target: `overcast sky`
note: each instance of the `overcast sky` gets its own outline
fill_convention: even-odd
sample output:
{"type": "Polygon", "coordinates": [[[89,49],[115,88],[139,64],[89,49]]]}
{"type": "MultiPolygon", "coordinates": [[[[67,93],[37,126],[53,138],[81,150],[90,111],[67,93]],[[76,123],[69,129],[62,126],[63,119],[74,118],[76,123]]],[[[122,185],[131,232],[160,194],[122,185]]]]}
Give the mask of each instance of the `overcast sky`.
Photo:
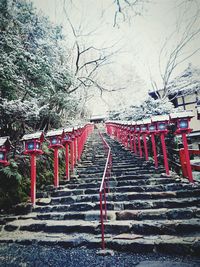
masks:
{"type": "MultiPolygon", "coordinates": [[[[184,0],[155,0],[149,3],[145,4],[142,16],[133,17],[133,13],[128,12],[132,20],[119,24],[119,27],[113,27],[113,23],[115,8],[113,4],[114,0],[65,0],[70,3],[67,7],[67,12],[76,28],[80,25],[84,31],[91,31],[97,29],[90,39],[96,47],[108,46],[116,42],[121,48],[121,52],[113,60],[113,64],[109,66],[109,72],[101,78],[119,84],[130,83],[130,87],[125,90],[118,93],[106,94],[103,96],[104,102],[98,95],[88,102],[93,114],[100,114],[115,106],[121,105],[138,104],[146,97],[148,91],[151,87],[150,78],[150,74],[160,87],[161,83],[159,68],[159,55],[161,48],[165,41],[176,28],[176,22],[179,21],[181,15],[184,14],[184,20],[181,20],[181,29],[183,30],[189,19],[191,19],[196,10],[195,4],[190,4],[186,14],[182,12],[185,10],[184,0]]],[[[66,36],[66,40],[70,40],[71,34],[67,20],[63,10],[63,0],[33,0],[34,5],[39,9],[54,22],[58,24],[62,24],[66,36]]],[[[179,66],[174,73],[175,76],[185,69],[190,61],[196,66],[200,65],[200,54],[199,52],[179,66]]],[[[190,43],[190,45],[182,52],[186,53],[194,50],[198,48],[200,41],[198,37],[190,43]]],[[[176,33],[172,38],[168,45],[168,51],[173,45],[177,43],[179,37],[176,33]]],[[[167,56],[161,63],[161,67],[164,68],[167,56]]],[[[189,1],[191,3],[196,1],[189,1]]]]}

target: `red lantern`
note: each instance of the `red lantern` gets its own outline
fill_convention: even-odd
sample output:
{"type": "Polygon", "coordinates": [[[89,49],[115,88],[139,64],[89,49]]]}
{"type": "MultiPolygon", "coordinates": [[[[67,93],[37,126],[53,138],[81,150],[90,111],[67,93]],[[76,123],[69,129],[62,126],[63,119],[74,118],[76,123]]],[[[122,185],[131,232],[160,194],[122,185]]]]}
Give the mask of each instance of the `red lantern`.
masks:
{"type": "Polygon", "coordinates": [[[41,146],[44,140],[44,136],[43,132],[35,132],[37,133],[28,134],[24,135],[21,141],[23,141],[24,145],[24,154],[33,154],[37,155],[39,154],[43,154],[43,152],[41,148],[41,146]]]}
{"type": "Polygon", "coordinates": [[[64,130],[62,129],[58,129],[60,130],[54,130],[47,132],[46,137],[49,139],[50,143],[49,148],[55,149],[56,148],[63,148],[62,141],[64,137],[64,130]]]}
{"type": "Polygon", "coordinates": [[[186,112],[172,113],[170,115],[170,120],[176,124],[176,129],[177,127],[175,134],[189,133],[193,130],[190,128],[189,127],[189,123],[192,117],[194,117],[194,115],[192,111],[184,111],[186,112]]]}
{"type": "Polygon", "coordinates": [[[0,137],[0,164],[2,164],[4,166],[8,166],[10,164],[7,159],[7,154],[10,150],[11,144],[10,140],[8,136],[4,136],[6,137],[0,137]]]}

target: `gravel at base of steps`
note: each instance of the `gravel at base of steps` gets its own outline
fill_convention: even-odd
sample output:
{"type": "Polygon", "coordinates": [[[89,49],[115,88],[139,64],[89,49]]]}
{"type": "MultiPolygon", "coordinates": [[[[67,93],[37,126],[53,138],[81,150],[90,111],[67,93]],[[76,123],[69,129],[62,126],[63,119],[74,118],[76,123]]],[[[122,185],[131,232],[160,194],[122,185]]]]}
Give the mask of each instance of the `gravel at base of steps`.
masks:
{"type": "Polygon", "coordinates": [[[85,247],[68,249],[62,248],[57,246],[51,247],[34,244],[29,246],[20,245],[16,244],[0,244],[0,267],[16,267],[21,266],[26,267],[30,267],[34,266],[41,267],[51,266],[56,267],[60,266],[75,267],[92,267],[96,266],[101,267],[170,267],[200,267],[200,260],[196,258],[184,257],[178,257],[170,256],[163,254],[154,254],[150,253],[144,254],[140,254],[113,252],[109,253],[105,256],[99,255],[100,250],[92,249],[86,249],[85,247]]]}

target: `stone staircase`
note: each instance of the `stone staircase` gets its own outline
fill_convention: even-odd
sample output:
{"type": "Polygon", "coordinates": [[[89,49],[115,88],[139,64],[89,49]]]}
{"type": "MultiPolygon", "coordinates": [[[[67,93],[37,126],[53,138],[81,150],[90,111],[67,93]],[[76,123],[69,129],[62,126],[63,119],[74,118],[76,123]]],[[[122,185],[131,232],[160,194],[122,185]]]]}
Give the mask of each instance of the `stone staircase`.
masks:
{"type": "MultiPolygon", "coordinates": [[[[133,155],[112,139],[105,137],[112,148],[113,164],[112,178],[110,180],[110,192],[107,197],[108,220],[105,224],[105,233],[106,247],[117,250],[136,252],[162,252],[170,254],[199,255],[200,251],[200,183],[191,184],[186,180],[175,175],[166,176],[162,167],[155,171],[153,164],[133,155]]],[[[103,145],[96,130],[88,139],[81,162],[77,165],[76,173],[69,182],[62,181],[59,188],[55,189],[51,186],[47,188],[48,192],[38,195],[38,199],[35,207],[31,213],[23,215],[0,217],[0,243],[13,242],[24,244],[36,243],[50,245],[57,244],[66,247],[73,247],[86,246],[90,248],[101,248],[101,229],[99,219],[99,189],[105,164],[105,157],[103,145]]]]}

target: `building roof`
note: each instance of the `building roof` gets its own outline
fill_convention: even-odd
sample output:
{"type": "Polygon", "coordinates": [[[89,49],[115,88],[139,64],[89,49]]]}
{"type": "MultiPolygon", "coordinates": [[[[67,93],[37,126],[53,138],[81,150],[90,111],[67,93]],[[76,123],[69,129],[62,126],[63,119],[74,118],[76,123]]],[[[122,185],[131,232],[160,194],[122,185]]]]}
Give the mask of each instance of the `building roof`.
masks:
{"type": "MultiPolygon", "coordinates": [[[[195,92],[200,92],[200,69],[193,66],[191,65],[193,64],[189,64],[187,68],[179,75],[174,78],[168,85],[167,87],[168,95],[172,95],[176,94],[183,95],[189,95],[195,92]]],[[[158,92],[163,90],[159,88],[158,92]]]]}
{"type": "Polygon", "coordinates": [[[183,94],[186,95],[190,94],[194,92],[200,91],[200,69],[193,67],[190,63],[189,65],[182,73],[169,83],[168,90],[169,90],[169,94],[173,94],[178,92],[183,94]]]}
{"type": "Polygon", "coordinates": [[[95,116],[91,116],[90,121],[93,120],[103,120],[108,116],[104,115],[93,115],[95,116]]]}

